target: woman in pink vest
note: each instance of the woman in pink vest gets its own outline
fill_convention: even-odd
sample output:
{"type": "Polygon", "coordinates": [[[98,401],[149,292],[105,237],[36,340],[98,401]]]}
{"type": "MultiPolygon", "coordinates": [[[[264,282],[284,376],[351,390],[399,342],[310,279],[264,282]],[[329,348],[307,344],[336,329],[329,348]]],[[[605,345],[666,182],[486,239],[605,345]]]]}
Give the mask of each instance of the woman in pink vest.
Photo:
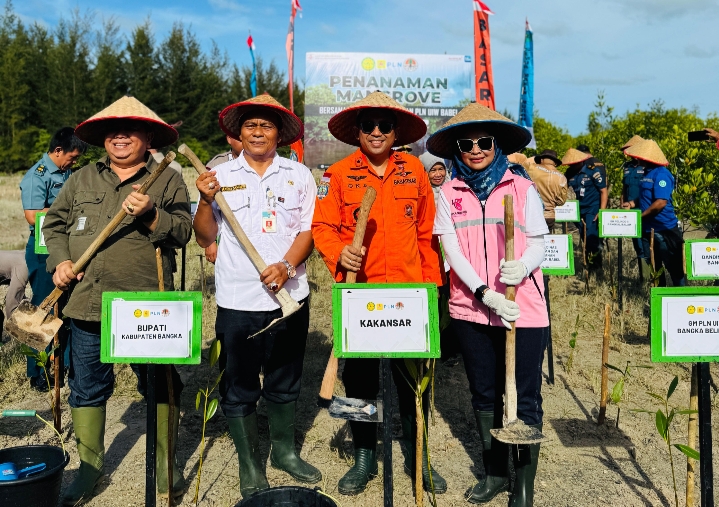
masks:
{"type": "MultiPolygon", "coordinates": [[[[547,336],[548,321],[540,265],[544,258],[544,235],[548,233],[540,197],[535,187],[521,166],[510,164],[505,154],[521,150],[530,142],[531,135],[527,130],[488,108],[472,102],[427,140],[429,153],[453,161],[453,179],[442,185],[433,234],[439,235],[451,270],[449,307],[453,327],[460,344],[472,396],[472,403],[482,442],[485,478],[467,492],[467,500],[477,504],[489,502],[501,492],[509,490],[508,447],[491,437],[490,429],[502,427],[503,401],[505,382],[505,330],[516,322],[516,370],[519,420],[542,429],[541,367],[547,336]],[[504,261],[504,197],[512,194],[514,206],[515,261],[504,261]],[[504,295],[507,284],[516,286],[516,302],[508,301],[504,295]]],[[[517,478],[510,492],[510,507],[528,507],[533,505],[533,488],[539,452],[539,444],[527,446],[511,446],[517,478]]]]}

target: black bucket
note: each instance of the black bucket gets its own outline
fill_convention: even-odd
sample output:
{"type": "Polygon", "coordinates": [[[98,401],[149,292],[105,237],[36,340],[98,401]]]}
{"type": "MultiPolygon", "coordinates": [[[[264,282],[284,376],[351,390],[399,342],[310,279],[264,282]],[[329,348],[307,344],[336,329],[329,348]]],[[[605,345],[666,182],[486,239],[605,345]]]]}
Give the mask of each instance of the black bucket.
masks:
{"type": "Polygon", "coordinates": [[[62,482],[63,472],[71,457],[60,448],[46,445],[33,445],[7,448],[0,450],[0,463],[13,462],[18,470],[44,462],[48,466],[44,471],[26,478],[13,481],[0,481],[0,506],[15,506],[56,507],[59,498],[62,482]]]}
{"type": "Polygon", "coordinates": [[[337,504],[331,499],[315,490],[301,487],[287,486],[283,487],[271,488],[256,493],[238,503],[235,507],[337,507],[337,504]]]}

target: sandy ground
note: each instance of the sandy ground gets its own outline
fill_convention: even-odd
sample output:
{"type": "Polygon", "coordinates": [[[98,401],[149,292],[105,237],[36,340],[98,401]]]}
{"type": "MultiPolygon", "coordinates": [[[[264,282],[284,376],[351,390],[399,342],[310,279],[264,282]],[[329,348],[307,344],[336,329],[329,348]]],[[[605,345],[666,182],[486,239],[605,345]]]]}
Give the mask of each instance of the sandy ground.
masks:
{"type": "MultiPolygon", "coordinates": [[[[601,341],[604,303],[613,301],[612,282],[591,283],[589,294],[584,294],[584,283],[574,277],[554,277],[551,282],[555,385],[547,384],[547,362],[544,366],[544,432],[551,440],[542,446],[535,496],[535,506],[647,506],[675,505],[667,447],[656,431],[653,415],[630,411],[634,408],[657,410],[657,404],[646,392],[664,392],[675,374],[680,378],[679,386],[671,399],[673,406],[689,406],[690,368],[684,364],[654,364],[652,369],[635,369],[624,392],[619,429],[615,428],[617,406],[609,406],[604,427],[596,424],[600,394],[601,341]],[[568,343],[577,314],[587,324],[580,329],[571,370],[567,372],[568,343]]],[[[323,471],[322,489],[346,506],[382,506],[382,474],[358,497],[344,497],[337,492],[337,482],[352,463],[350,435],[346,426],[314,405],[330,349],[330,280],[316,255],[309,261],[312,284],[312,313],[296,436],[301,455],[323,471]]],[[[463,495],[483,472],[479,443],[462,362],[452,368],[438,362],[436,370],[436,412],[429,436],[432,461],[448,483],[448,493],[436,497],[439,506],[467,505],[463,495]]],[[[119,507],[144,505],[145,403],[135,390],[135,379],[128,366],[118,366],[115,394],[107,406],[106,477],[89,506],[119,507]]],[[[206,454],[198,504],[205,506],[234,506],[240,499],[237,458],[223,415],[219,412],[206,426],[206,454]]],[[[646,335],[648,311],[646,290],[636,283],[636,265],[627,259],[624,314],[613,313],[610,363],[622,367],[629,361],[634,365],[649,365],[649,347],[646,335]]],[[[180,505],[193,505],[201,434],[201,417],[193,405],[197,390],[218,373],[209,371],[206,358],[201,366],[181,368],[186,385],[182,397],[178,461],[191,490],[181,498],[180,505]]],[[[24,376],[24,361],[7,346],[0,350],[0,409],[38,409],[45,418],[51,418],[47,396],[31,391],[24,376]]],[[[37,420],[0,419],[0,447],[43,443],[58,444],[55,435],[37,420]]],[[[414,506],[412,482],[403,469],[399,419],[393,419],[393,445],[395,506],[414,506]]],[[[63,392],[63,437],[72,459],[64,475],[64,487],[71,482],[79,465],[64,387],[63,392]]],[[[10,213],[0,232],[8,230],[3,248],[17,248],[22,242],[21,216],[10,213]]],[[[192,244],[188,253],[188,288],[195,291],[200,285],[198,247],[192,244]]],[[[676,479],[680,502],[684,506],[686,459],[674,449],[676,479]]],[[[214,295],[207,295],[204,322],[206,348],[213,338],[214,295]]],[[[687,416],[676,416],[671,428],[672,442],[687,443],[687,416]]],[[[266,413],[263,402],[259,405],[261,449],[265,462],[269,451],[266,413]]],[[[272,486],[297,484],[287,475],[267,466],[267,476],[272,486]]],[[[4,200],[17,198],[11,190],[4,193],[3,182],[16,183],[12,178],[0,181],[0,207],[10,208],[4,200]]],[[[489,506],[506,505],[508,496],[502,493],[489,506]]],[[[207,269],[209,292],[213,289],[212,268],[207,269]]],[[[619,375],[610,372],[610,389],[619,375]]],[[[632,251],[628,241],[624,252],[632,251]]],[[[714,467],[719,466],[715,451],[714,467]]],[[[718,405],[713,392],[713,407],[718,405]]]]}

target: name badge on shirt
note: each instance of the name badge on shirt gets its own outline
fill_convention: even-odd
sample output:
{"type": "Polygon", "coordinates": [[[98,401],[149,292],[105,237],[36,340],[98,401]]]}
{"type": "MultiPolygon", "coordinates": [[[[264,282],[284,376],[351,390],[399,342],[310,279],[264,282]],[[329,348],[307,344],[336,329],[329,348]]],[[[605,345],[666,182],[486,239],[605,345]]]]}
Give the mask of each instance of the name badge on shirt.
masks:
{"type": "Polygon", "coordinates": [[[276,211],[272,210],[262,211],[262,233],[277,233],[277,222],[276,211]]]}
{"type": "Polygon", "coordinates": [[[84,230],[87,217],[79,217],[76,229],[77,231],[81,231],[84,230]]]}
{"type": "Polygon", "coordinates": [[[580,197],[583,197],[585,194],[585,188],[581,188],[580,191],[580,197]]]}

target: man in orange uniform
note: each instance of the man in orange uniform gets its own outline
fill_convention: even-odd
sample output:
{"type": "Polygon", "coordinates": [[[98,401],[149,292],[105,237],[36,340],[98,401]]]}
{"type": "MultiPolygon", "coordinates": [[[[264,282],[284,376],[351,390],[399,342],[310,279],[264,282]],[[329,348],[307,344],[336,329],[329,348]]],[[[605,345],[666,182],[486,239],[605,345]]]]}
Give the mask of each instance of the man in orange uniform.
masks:
{"type": "MultiPolygon", "coordinates": [[[[328,127],[333,136],[344,143],[360,147],[353,154],[331,166],[320,182],[312,228],[315,245],[336,281],[344,281],[348,271],[358,272],[358,282],[377,283],[425,282],[441,284],[438,251],[431,241],[435,210],[434,197],[428,177],[421,162],[415,156],[395,151],[391,147],[413,143],[423,137],[427,129],[424,121],[381,92],[375,92],[331,118],[328,127]],[[362,248],[357,250],[351,246],[361,201],[366,190],[371,185],[377,192],[377,197],[372,207],[362,248]]],[[[355,454],[355,464],[339,482],[339,493],[350,495],[361,493],[377,472],[376,444],[377,440],[377,423],[351,422],[355,454]]],[[[346,359],[343,376],[347,397],[369,399],[376,398],[379,388],[379,359],[346,359]]],[[[392,363],[394,381],[397,388],[404,437],[414,443],[415,414],[414,395],[402,375],[407,375],[402,359],[392,363]]],[[[436,494],[446,491],[446,483],[435,470],[430,471],[424,458],[423,463],[423,480],[426,491],[430,488],[430,472],[436,494]]],[[[408,471],[414,469],[414,445],[409,445],[408,471]]],[[[424,400],[423,407],[428,408],[428,400],[424,400]]]]}

